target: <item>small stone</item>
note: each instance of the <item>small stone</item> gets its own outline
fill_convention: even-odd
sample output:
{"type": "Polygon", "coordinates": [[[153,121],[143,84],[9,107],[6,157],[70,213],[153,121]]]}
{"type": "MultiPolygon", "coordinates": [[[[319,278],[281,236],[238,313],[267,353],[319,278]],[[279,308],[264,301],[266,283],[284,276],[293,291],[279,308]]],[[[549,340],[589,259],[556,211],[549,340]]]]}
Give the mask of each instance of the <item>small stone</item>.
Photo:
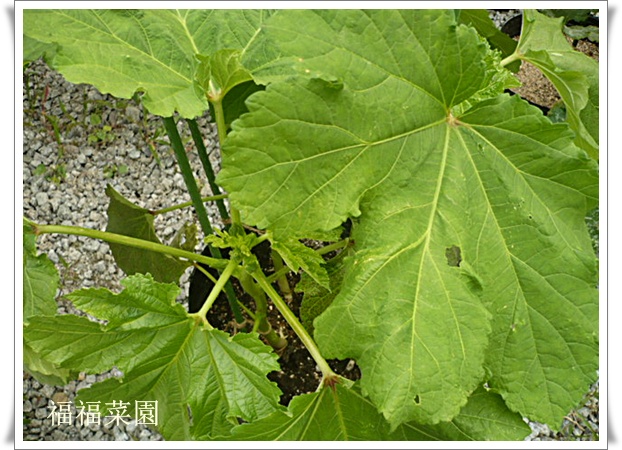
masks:
{"type": "Polygon", "coordinates": [[[54,387],[46,384],[42,387],[41,391],[47,398],[51,398],[53,396],[54,392],[54,387]]]}
{"type": "Polygon", "coordinates": [[[33,407],[31,402],[28,399],[24,401],[23,406],[23,411],[25,412],[29,412],[33,410],[33,407]]]}
{"type": "Polygon", "coordinates": [[[47,204],[49,200],[48,194],[45,192],[37,192],[35,195],[36,204],[40,207],[47,204]]]}
{"type": "Polygon", "coordinates": [[[46,408],[38,408],[35,412],[35,417],[39,419],[43,419],[47,417],[50,413],[46,408]]]}
{"type": "Polygon", "coordinates": [[[64,392],[55,392],[52,397],[52,402],[53,400],[55,404],[68,402],[70,400],[69,399],[68,395],[64,392]]]}
{"type": "Polygon", "coordinates": [[[141,154],[140,150],[134,149],[129,152],[129,158],[136,160],[140,158],[141,154]]]}

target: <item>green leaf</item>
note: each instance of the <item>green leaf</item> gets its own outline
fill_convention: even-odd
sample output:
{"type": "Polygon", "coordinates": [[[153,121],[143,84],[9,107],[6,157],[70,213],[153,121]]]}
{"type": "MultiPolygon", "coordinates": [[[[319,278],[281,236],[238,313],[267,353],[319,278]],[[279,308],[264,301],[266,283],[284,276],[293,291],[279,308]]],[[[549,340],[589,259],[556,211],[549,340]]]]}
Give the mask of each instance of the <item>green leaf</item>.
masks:
{"type": "Polygon", "coordinates": [[[327,388],[323,388],[318,392],[296,396],[290,403],[288,411],[278,411],[266,418],[250,424],[244,424],[234,429],[231,438],[237,440],[317,441],[332,440],[382,440],[388,436],[388,425],[372,404],[360,395],[359,391],[337,384],[334,390],[327,388]]]}
{"type": "Polygon", "coordinates": [[[24,370],[31,374],[36,380],[43,384],[59,386],[63,386],[67,384],[76,377],[78,372],[60,368],[57,365],[50,362],[43,358],[29,346],[24,344],[23,347],[23,360],[24,370]]]}
{"type": "MultiPolygon", "coordinates": [[[[332,302],[339,292],[340,288],[342,284],[345,271],[345,265],[343,259],[345,252],[327,262],[325,266],[329,281],[329,287],[322,286],[306,273],[302,274],[299,282],[296,286],[296,291],[303,293],[303,298],[300,307],[300,315],[301,321],[310,334],[313,334],[314,330],[313,322],[332,302]]],[[[346,250],[343,251],[350,253],[346,250]]]]}
{"type": "Polygon", "coordinates": [[[37,254],[36,243],[36,238],[32,228],[25,220],[23,226],[23,313],[24,321],[26,321],[32,316],[38,315],[43,316],[55,314],[57,310],[56,295],[59,282],[59,274],[54,265],[45,254],[37,254]]]}
{"type": "Polygon", "coordinates": [[[195,54],[210,55],[221,49],[229,48],[243,50],[271,12],[264,10],[98,10],[75,9],[71,10],[40,10],[30,9],[24,11],[24,36],[46,44],[58,44],[58,52],[51,65],[71,83],[90,83],[103,93],[108,93],[120,98],[131,98],[136,91],[145,92],[142,101],[152,114],[168,117],[176,111],[186,119],[201,116],[208,107],[204,92],[194,80],[198,61],[195,54]]]}
{"type": "MultiPolygon", "coordinates": [[[[596,376],[598,304],[595,261],[583,218],[598,199],[598,166],[571,142],[572,134],[564,124],[552,124],[539,111],[518,98],[505,95],[481,101],[456,117],[451,108],[482,94],[490,80],[489,50],[472,28],[454,25],[452,13],[440,11],[330,11],[292,11],[290,16],[277,15],[265,26],[266,41],[277,42],[282,55],[296,55],[292,60],[257,61],[257,73],[274,82],[248,99],[249,113],[237,120],[223,147],[224,163],[219,179],[247,222],[269,229],[277,236],[332,229],[350,216],[360,216],[353,233],[355,255],[348,263],[341,292],[315,323],[317,341],[325,357],[354,358],[363,372],[361,388],[394,427],[412,420],[428,425],[452,419],[488,372],[490,385],[502,395],[512,410],[552,425],[560,422],[596,376]],[[285,79],[283,73],[298,64],[312,75],[285,79]],[[456,246],[462,256],[458,267],[447,262],[446,251],[456,246]],[[313,74],[316,70],[343,81],[339,90],[313,74]]],[[[252,45],[246,54],[257,56],[252,45]]]]}
{"type": "Polygon", "coordinates": [[[197,69],[196,76],[198,82],[205,92],[210,101],[221,101],[231,89],[239,85],[252,80],[252,76],[240,63],[240,51],[232,49],[222,49],[210,56],[196,55],[200,62],[197,69]]]}
{"type": "MultiPolygon", "coordinates": [[[[165,282],[177,282],[182,274],[191,264],[185,261],[157,252],[116,244],[110,243],[109,246],[117,264],[126,274],[131,275],[137,273],[151,273],[156,281],[165,282]]],[[[119,194],[111,185],[107,185],[106,194],[111,200],[108,209],[108,222],[106,231],[158,243],[161,243],[155,232],[154,217],[148,210],[135,205],[119,194]]]]}
{"type": "Polygon", "coordinates": [[[325,261],[317,252],[295,239],[287,239],[283,240],[271,240],[272,247],[283,259],[287,265],[292,271],[297,272],[301,269],[321,286],[329,288],[330,284],[328,274],[323,266],[325,261]]]}
{"type": "MultiPolygon", "coordinates": [[[[278,408],[279,389],[265,377],[268,372],[279,369],[276,355],[254,335],[240,334],[233,337],[217,329],[204,329],[175,301],[180,289],[174,285],[157,283],[149,276],[136,275],[123,280],[125,288],[120,294],[113,294],[104,289],[85,289],[72,294],[70,298],[78,308],[108,321],[105,326],[81,317],[68,315],[33,319],[24,331],[27,344],[58,366],[98,373],[115,365],[124,373],[123,379],[109,379],[79,393],[78,400],[109,402],[120,399],[130,403],[129,413],[133,412],[134,401],[158,400],[159,431],[169,440],[207,439],[214,433],[220,435],[232,427],[238,417],[247,421],[253,421],[271,414],[278,408]]],[[[104,406],[100,413],[107,413],[104,406]]]]}
{"type": "Polygon", "coordinates": [[[260,421],[235,427],[229,439],[236,440],[308,441],[346,440],[351,441],[407,440],[412,441],[444,440],[473,441],[492,440],[522,440],[531,432],[530,427],[522,420],[521,416],[508,410],[501,398],[480,388],[470,397],[468,402],[453,421],[431,426],[420,425],[412,422],[401,425],[392,433],[388,424],[370,401],[361,395],[360,390],[357,384],[349,388],[339,383],[334,389],[322,388],[317,392],[296,396],[292,400],[287,411],[278,411],[260,421]]]}
{"type": "Polygon", "coordinates": [[[509,410],[499,395],[489,392],[480,387],[471,396],[468,402],[451,422],[446,422],[431,426],[421,425],[414,423],[403,424],[390,436],[390,440],[432,440],[455,441],[504,441],[523,440],[531,431],[530,427],[523,420],[521,416],[509,410]]]}
{"type": "MultiPolygon", "coordinates": [[[[490,17],[488,11],[484,9],[463,9],[457,11],[458,22],[467,25],[473,26],[478,32],[481,35],[489,41],[493,48],[498,49],[504,58],[512,54],[517,46],[517,42],[498,29],[490,17]]],[[[507,67],[514,72],[518,71],[520,64],[516,63],[507,67]]]]}
{"type": "Polygon", "coordinates": [[[594,158],[598,159],[599,123],[599,67],[596,61],[573,49],[566,39],[562,32],[564,18],[551,18],[532,10],[524,10],[523,29],[517,49],[520,58],[531,63],[540,69],[545,76],[551,81],[559,93],[567,108],[567,120],[572,130],[577,134],[575,143],[594,158]]]}

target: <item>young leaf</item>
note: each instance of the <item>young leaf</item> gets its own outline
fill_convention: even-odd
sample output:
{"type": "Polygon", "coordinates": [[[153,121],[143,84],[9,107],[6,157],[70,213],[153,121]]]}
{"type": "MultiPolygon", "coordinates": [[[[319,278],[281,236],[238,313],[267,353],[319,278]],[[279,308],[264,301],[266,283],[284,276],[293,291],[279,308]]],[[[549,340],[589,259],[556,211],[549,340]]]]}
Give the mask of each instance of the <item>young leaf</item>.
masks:
{"type": "MultiPolygon", "coordinates": [[[[182,274],[191,264],[168,255],[148,250],[110,243],[109,246],[117,264],[126,274],[131,275],[137,273],[151,273],[156,281],[165,282],[177,282],[182,274]]],[[[161,243],[155,232],[154,217],[149,211],[133,204],[118,193],[111,185],[107,185],[106,194],[110,199],[108,210],[108,222],[106,231],[158,243],[161,243]]]]}
{"type": "Polygon", "coordinates": [[[143,102],[152,114],[168,117],[176,111],[185,118],[193,118],[202,115],[207,108],[207,101],[202,90],[194,81],[197,64],[196,54],[210,55],[218,50],[229,48],[242,50],[254,37],[258,29],[270,14],[268,10],[87,10],[83,9],[65,10],[41,10],[29,9],[24,11],[24,35],[45,44],[58,44],[58,52],[50,64],[72,83],[90,83],[103,93],[108,93],[120,98],[131,98],[136,91],[144,92],[143,102]]]}
{"type": "Polygon", "coordinates": [[[170,284],[155,283],[150,276],[135,275],[124,280],[125,289],[118,295],[103,289],[88,289],[72,294],[70,298],[80,309],[109,321],[106,326],[75,316],[35,317],[25,329],[25,339],[30,346],[60,367],[98,373],[116,365],[124,374],[123,380],[111,379],[80,392],[80,400],[105,402],[122,399],[130,403],[130,415],[135,400],[158,400],[161,433],[169,440],[205,439],[215,430],[220,434],[232,426],[237,417],[250,422],[266,416],[278,409],[279,389],[265,377],[268,372],[279,369],[276,355],[254,335],[240,334],[232,337],[217,329],[205,330],[187,315],[183,307],[175,302],[180,288],[170,284]]]}
{"type": "Polygon", "coordinates": [[[284,63],[263,63],[261,73],[275,82],[248,99],[249,112],[234,123],[224,147],[224,162],[220,177],[233,205],[241,209],[247,221],[272,230],[275,236],[332,229],[348,216],[360,216],[354,235],[356,255],[349,263],[341,292],[324,314],[315,320],[317,342],[327,357],[355,358],[363,373],[361,387],[394,427],[408,421],[432,424],[453,419],[484,375],[484,363],[492,370],[491,386],[499,391],[513,410],[550,424],[560,423],[564,413],[575,405],[594,376],[598,360],[594,338],[598,323],[595,261],[583,219],[598,197],[597,166],[573,145],[566,125],[551,124],[540,112],[519,99],[505,95],[483,101],[456,117],[451,108],[480,94],[489,81],[488,50],[473,29],[455,25],[452,14],[442,11],[330,11],[292,11],[293,18],[275,15],[263,31],[281,45],[283,55],[296,55],[298,64],[330,74],[343,81],[342,89],[333,89],[322,79],[280,78],[284,63]],[[461,264],[448,264],[445,251],[454,246],[461,250],[461,264]]]}
{"type": "Polygon", "coordinates": [[[197,68],[196,78],[200,85],[205,91],[207,96],[210,101],[221,101],[231,89],[239,85],[252,80],[252,76],[240,63],[240,51],[229,49],[224,49],[216,52],[212,56],[196,55],[200,62],[197,68]]]}
{"type": "Polygon", "coordinates": [[[39,383],[59,386],[64,386],[77,376],[78,372],[60,368],[58,366],[43,358],[28,345],[23,345],[23,360],[24,370],[31,374],[39,383]]]}
{"type": "Polygon", "coordinates": [[[572,48],[561,31],[563,26],[564,18],[551,18],[532,10],[524,10],[523,30],[517,49],[517,53],[520,58],[531,63],[540,69],[545,76],[551,81],[559,93],[567,108],[567,120],[571,128],[577,134],[575,143],[586,151],[592,158],[598,159],[599,124],[599,70],[598,63],[594,60],[572,48]]]}
{"type": "Polygon", "coordinates": [[[342,284],[345,271],[345,265],[342,257],[338,256],[327,262],[325,266],[327,275],[329,279],[329,286],[327,287],[320,285],[312,278],[307,273],[303,273],[299,282],[296,286],[296,291],[304,294],[300,308],[300,315],[301,321],[310,334],[313,334],[314,330],[313,322],[332,302],[338,293],[342,284]]]}
{"type": "Polygon", "coordinates": [[[329,277],[323,265],[325,261],[319,254],[296,239],[286,239],[282,240],[271,240],[273,250],[277,251],[291,270],[295,272],[302,269],[321,286],[329,289],[329,277]]]}
{"type": "MultiPolygon", "coordinates": [[[[462,9],[456,11],[457,19],[459,23],[472,26],[484,37],[489,41],[492,46],[500,51],[503,57],[507,57],[513,53],[518,43],[512,39],[507,35],[499,30],[491,19],[487,10],[483,9],[462,9]]],[[[508,68],[515,72],[520,68],[520,64],[518,63],[509,66],[508,68]]]]}
{"type": "Polygon", "coordinates": [[[54,265],[45,254],[41,254],[37,255],[36,243],[35,242],[36,238],[31,227],[28,223],[24,222],[23,227],[23,313],[24,321],[27,321],[29,317],[36,315],[44,316],[49,315],[53,315],[57,312],[56,296],[59,280],[59,274],[54,265]]]}

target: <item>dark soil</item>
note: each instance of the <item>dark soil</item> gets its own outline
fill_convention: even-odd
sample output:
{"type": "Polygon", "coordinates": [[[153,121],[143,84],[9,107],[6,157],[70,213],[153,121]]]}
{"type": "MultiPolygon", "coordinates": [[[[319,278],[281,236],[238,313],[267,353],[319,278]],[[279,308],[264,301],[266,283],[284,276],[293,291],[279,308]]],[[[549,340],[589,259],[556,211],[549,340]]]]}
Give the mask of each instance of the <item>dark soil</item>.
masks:
{"type": "MultiPolygon", "coordinates": [[[[316,391],[321,380],[321,374],[309,352],[289,325],[270,301],[268,307],[268,317],[273,329],[288,341],[288,345],[280,354],[278,361],[281,367],[280,371],[269,373],[268,378],[276,383],[282,391],[281,402],[286,407],[293,397],[302,394],[316,391]]],[[[213,326],[233,334],[240,332],[249,332],[252,328],[252,320],[245,314],[246,321],[243,325],[236,323],[233,313],[225,297],[220,295],[207,314],[208,321],[213,326]]],[[[360,379],[360,370],[353,360],[335,360],[326,361],[336,373],[352,380],[360,379]]],[[[271,250],[268,240],[253,249],[266,275],[271,275],[274,271],[270,257],[271,250]]],[[[294,291],[294,287],[298,282],[300,277],[296,274],[290,273],[288,280],[293,293],[293,299],[289,306],[299,319],[299,310],[303,295],[294,291]]],[[[252,311],[255,307],[252,297],[243,291],[237,280],[233,279],[233,286],[239,299],[252,311]]],[[[197,283],[201,283],[201,288],[205,290],[203,299],[208,293],[211,285],[205,282],[206,278],[202,278],[194,272],[190,287],[191,293],[197,283]]],[[[279,292],[279,286],[275,283],[274,288],[279,292]]]]}

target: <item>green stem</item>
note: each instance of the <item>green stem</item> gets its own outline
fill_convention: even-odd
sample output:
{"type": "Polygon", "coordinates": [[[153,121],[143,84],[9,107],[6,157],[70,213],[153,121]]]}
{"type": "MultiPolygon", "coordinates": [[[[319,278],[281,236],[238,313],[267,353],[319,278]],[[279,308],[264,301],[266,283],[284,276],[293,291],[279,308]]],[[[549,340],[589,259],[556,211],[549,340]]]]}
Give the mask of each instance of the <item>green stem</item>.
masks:
{"type": "Polygon", "coordinates": [[[183,177],[199,220],[202,230],[206,236],[212,234],[213,230],[204,204],[202,201],[200,193],[185,150],[180,137],[175,121],[173,117],[165,117],[163,121],[183,177]]]}
{"type": "Polygon", "coordinates": [[[349,244],[350,240],[349,238],[346,238],[342,240],[326,246],[316,250],[316,251],[319,255],[323,255],[342,248],[347,246],[349,244]]]}
{"type": "Polygon", "coordinates": [[[252,296],[255,302],[256,309],[255,310],[253,331],[260,333],[277,352],[283,349],[287,346],[287,340],[278,335],[272,327],[267,317],[267,300],[264,291],[254,282],[252,277],[246,271],[237,275],[239,282],[247,293],[252,296]]]}
{"type": "Polygon", "coordinates": [[[224,259],[213,258],[176,248],[154,242],[108,232],[80,227],[59,225],[40,225],[30,222],[36,235],[57,233],[62,234],[77,235],[102,240],[111,243],[129,246],[146,250],[148,250],[183,258],[205,264],[215,268],[222,267],[224,259]]]}
{"type": "Polygon", "coordinates": [[[501,67],[504,67],[510,64],[515,61],[520,59],[520,55],[519,55],[518,51],[516,51],[510,55],[502,60],[500,63],[501,67]]]}
{"type": "Polygon", "coordinates": [[[268,281],[263,273],[254,273],[253,276],[261,288],[266,292],[282,315],[296,333],[305,346],[308,350],[320,369],[325,383],[329,383],[339,377],[332,370],[321,354],[319,349],[311,337],[295,315],[268,281]]]}
{"type": "MultiPolygon", "coordinates": [[[[293,296],[286,273],[276,279],[279,287],[285,298],[286,302],[291,303],[293,300],[293,296]]],[[[281,272],[285,267],[283,260],[280,255],[276,251],[272,250],[271,254],[274,268],[276,272],[281,272]]]]}
{"type": "MultiPolygon", "coordinates": [[[[227,136],[227,130],[225,120],[224,112],[222,104],[222,97],[216,101],[212,101],[211,103],[214,109],[214,114],[216,123],[220,147],[222,152],[223,143],[227,136]]],[[[232,224],[241,224],[240,215],[238,210],[230,206],[230,212],[232,219],[232,224]]]]}
{"type": "MultiPolygon", "coordinates": [[[[195,179],[173,117],[167,117],[163,119],[165,127],[175,154],[183,177],[199,220],[202,230],[206,236],[213,234],[213,230],[203,202],[195,179]]],[[[233,287],[228,283],[225,290],[228,302],[233,312],[238,323],[242,323],[244,319],[238,304],[233,287]]],[[[212,256],[221,257],[220,249],[213,247],[211,248],[212,256]]]]}
{"type": "Polygon", "coordinates": [[[193,314],[198,316],[205,322],[207,322],[206,316],[207,312],[211,307],[214,302],[227,283],[232,274],[238,265],[238,263],[234,260],[230,260],[226,267],[223,271],[216,283],[212,289],[205,302],[201,308],[198,312],[193,314]]]}
{"type": "MultiPolygon", "coordinates": [[[[207,177],[212,193],[218,196],[221,192],[219,187],[216,182],[216,178],[205,147],[198,125],[194,119],[187,119],[188,124],[201,162],[207,177]]],[[[217,200],[217,206],[222,219],[224,222],[229,216],[225,205],[222,200],[217,200]]]]}
{"type": "MultiPolygon", "coordinates": [[[[153,216],[166,213],[180,209],[182,209],[193,205],[193,201],[189,201],[180,204],[171,206],[166,208],[161,208],[163,209],[149,211],[153,216]]],[[[217,201],[228,197],[228,194],[218,194],[220,195],[208,196],[201,198],[202,202],[217,201]]]]}

